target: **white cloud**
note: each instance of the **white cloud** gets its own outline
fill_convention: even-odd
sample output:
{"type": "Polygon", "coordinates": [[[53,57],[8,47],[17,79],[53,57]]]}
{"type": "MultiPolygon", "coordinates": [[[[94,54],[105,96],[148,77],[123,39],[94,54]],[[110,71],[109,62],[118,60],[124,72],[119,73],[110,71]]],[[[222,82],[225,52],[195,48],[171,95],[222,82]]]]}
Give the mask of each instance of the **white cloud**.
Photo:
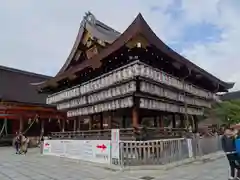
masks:
{"type": "Polygon", "coordinates": [[[210,42],[202,44],[197,43],[193,43],[192,47],[184,50],[183,54],[190,58],[195,60],[195,62],[214,74],[225,80],[237,82],[234,89],[240,89],[240,73],[239,71],[240,63],[239,59],[240,55],[239,47],[240,37],[240,24],[236,22],[238,22],[240,4],[237,4],[236,1],[219,0],[215,0],[214,4],[212,0],[207,2],[212,2],[208,6],[206,1],[206,7],[211,7],[212,11],[205,9],[201,11],[204,13],[198,12],[202,8],[198,8],[192,5],[192,9],[184,9],[184,12],[186,12],[195,16],[195,21],[207,21],[212,24],[216,25],[220,29],[222,29],[221,39],[216,42],[210,42]]]}
{"type": "Polygon", "coordinates": [[[1,25],[0,34],[0,64],[11,66],[32,71],[54,75],[58,71],[65,61],[71,49],[77,33],[82,17],[86,11],[90,10],[95,14],[97,18],[116,29],[123,32],[132,21],[137,14],[141,12],[149,24],[162,40],[169,44],[175,44],[176,42],[181,45],[181,37],[186,33],[184,27],[205,22],[215,25],[222,30],[221,39],[216,42],[211,41],[204,43],[192,42],[182,53],[194,62],[223,79],[238,82],[236,88],[240,88],[240,73],[238,72],[240,52],[237,47],[240,41],[240,25],[237,20],[240,14],[238,0],[182,0],[178,8],[181,8],[182,15],[176,19],[165,11],[177,0],[154,0],[150,1],[138,0],[127,1],[127,0],[118,1],[110,0],[101,1],[97,0],[82,1],[76,0],[67,1],[61,0],[43,0],[39,1],[27,0],[22,1],[6,0],[2,0],[0,8],[0,21],[1,25]]]}
{"type": "MultiPolygon", "coordinates": [[[[71,1],[56,0],[48,1],[49,0],[35,1],[27,0],[19,2],[12,0],[4,0],[0,7],[0,21],[1,25],[0,34],[0,62],[1,64],[29,70],[37,72],[45,73],[54,75],[58,71],[65,61],[72,47],[75,40],[80,23],[85,12],[89,10],[93,12],[96,16],[99,19],[120,31],[124,31],[138,13],[142,12],[151,25],[159,32],[164,39],[168,38],[166,27],[170,26],[168,18],[161,11],[153,14],[149,10],[151,6],[158,5],[159,1],[151,1],[150,4],[145,1],[134,0],[130,1],[125,0],[121,1],[114,1],[110,0],[100,1],[96,0],[88,1],[71,0],[71,1]],[[157,18],[157,26],[156,23],[156,16],[157,18]]],[[[173,1],[171,0],[163,0],[159,6],[166,10],[167,5],[173,1]]]]}
{"type": "Polygon", "coordinates": [[[185,21],[187,21],[189,23],[199,23],[204,21],[207,22],[211,22],[217,19],[218,15],[218,5],[221,0],[214,0],[208,1],[210,0],[203,0],[199,1],[195,0],[182,0],[181,6],[182,10],[185,14],[185,21]]]}

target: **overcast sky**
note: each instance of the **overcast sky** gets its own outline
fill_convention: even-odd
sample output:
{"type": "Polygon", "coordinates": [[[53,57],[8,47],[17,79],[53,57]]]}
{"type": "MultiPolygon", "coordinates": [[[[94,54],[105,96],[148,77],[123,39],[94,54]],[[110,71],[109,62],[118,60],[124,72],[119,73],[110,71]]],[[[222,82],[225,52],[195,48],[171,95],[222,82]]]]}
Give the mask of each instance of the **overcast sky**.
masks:
{"type": "Polygon", "coordinates": [[[237,81],[234,90],[240,89],[240,25],[239,21],[240,13],[240,0],[153,0],[149,1],[143,0],[88,0],[86,1],[80,0],[1,0],[0,7],[0,65],[8,66],[25,70],[54,76],[64,63],[74,43],[80,23],[85,12],[90,11],[100,20],[122,33],[134,19],[140,11],[148,23],[161,39],[172,48],[206,70],[226,81],[237,81]]]}

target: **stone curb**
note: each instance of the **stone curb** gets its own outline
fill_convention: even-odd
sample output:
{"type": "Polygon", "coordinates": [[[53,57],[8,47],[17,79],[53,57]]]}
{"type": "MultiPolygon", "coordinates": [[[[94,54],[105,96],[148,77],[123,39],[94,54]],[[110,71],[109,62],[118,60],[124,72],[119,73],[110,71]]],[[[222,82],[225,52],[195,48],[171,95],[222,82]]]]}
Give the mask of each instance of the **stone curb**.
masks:
{"type": "Polygon", "coordinates": [[[122,169],[122,167],[121,166],[106,164],[96,163],[82,160],[72,159],[65,157],[58,157],[61,159],[65,162],[72,162],[84,165],[90,166],[97,167],[108,170],[113,171],[121,171],[122,169]]]}
{"type": "Polygon", "coordinates": [[[177,167],[189,164],[197,164],[206,163],[210,161],[214,161],[216,160],[224,157],[224,153],[222,152],[215,152],[217,153],[212,153],[204,156],[192,158],[190,158],[176,162],[171,163],[164,165],[152,165],[129,167],[125,167],[121,170],[126,171],[143,170],[168,170],[177,167]]]}
{"type": "Polygon", "coordinates": [[[85,165],[94,166],[92,167],[97,167],[112,171],[129,171],[148,170],[167,170],[181,166],[189,164],[198,164],[205,163],[219,159],[224,157],[224,153],[222,152],[215,152],[217,153],[212,153],[204,156],[192,158],[190,158],[176,162],[171,163],[164,165],[152,165],[134,166],[129,166],[123,167],[115,165],[110,165],[97,163],[89,162],[81,160],[71,159],[64,157],[59,157],[64,161],[73,162],[85,165]]]}
{"type": "Polygon", "coordinates": [[[221,158],[225,157],[225,153],[221,151],[214,153],[200,157],[197,157],[194,163],[199,164],[199,163],[203,163],[216,160],[221,158]]]}

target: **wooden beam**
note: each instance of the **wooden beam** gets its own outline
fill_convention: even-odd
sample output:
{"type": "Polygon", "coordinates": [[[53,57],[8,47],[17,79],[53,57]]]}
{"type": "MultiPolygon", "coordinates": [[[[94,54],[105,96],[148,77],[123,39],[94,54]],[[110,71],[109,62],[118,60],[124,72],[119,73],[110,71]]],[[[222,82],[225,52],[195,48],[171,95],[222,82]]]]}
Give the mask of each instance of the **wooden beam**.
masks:
{"type": "Polygon", "coordinates": [[[55,116],[66,117],[65,113],[54,112],[50,112],[36,111],[32,111],[18,110],[14,109],[16,110],[10,110],[0,111],[0,114],[22,114],[20,115],[24,114],[31,115],[36,115],[36,114],[40,116],[55,116]]]}
{"type": "Polygon", "coordinates": [[[4,116],[0,116],[0,119],[4,120],[6,118],[9,120],[19,120],[19,116],[9,115],[2,115],[4,116]]]}
{"type": "Polygon", "coordinates": [[[2,107],[1,105],[0,109],[10,109],[25,110],[41,111],[46,111],[53,112],[58,110],[54,107],[44,107],[40,105],[31,105],[20,103],[14,102],[10,102],[4,101],[6,102],[2,102],[2,107]]]}
{"type": "Polygon", "coordinates": [[[57,110],[56,109],[52,109],[51,107],[51,109],[39,107],[35,108],[37,107],[8,107],[7,110],[14,110],[29,111],[36,111],[51,112],[57,112],[57,110]]]}
{"type": "MultiPolygon", "coordinates": [[[[36,113],[29,113],[25,112],[19,113],[10,113],[12,112],[8,113],[0,114],[0,118],[7,117],[18,117],[16,118],[23,117],[32,118],[36,116],[36,113]]],[[[54,115],[50,114],[41,114],[37,116],[41,117],[39,118],[50,119],[48,118],[55,119],[65,119],[65,117],[63,116],[54,115]]]]}

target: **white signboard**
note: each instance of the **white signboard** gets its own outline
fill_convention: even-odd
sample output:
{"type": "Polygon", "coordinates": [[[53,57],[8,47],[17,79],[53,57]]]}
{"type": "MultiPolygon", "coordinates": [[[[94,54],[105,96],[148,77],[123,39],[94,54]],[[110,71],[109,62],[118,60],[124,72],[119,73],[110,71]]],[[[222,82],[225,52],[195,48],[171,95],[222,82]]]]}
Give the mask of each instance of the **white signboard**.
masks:
{"type": "Polygon", "coordinates": [[[94,153],[94,157],[93,161],[103,163],[109,163],[109,165],[111,161],[110,154],[111,144],[109,140],[93,140],[95,141],[91,141],[91,143],[93,146],[94,153]]]}
{"type": "Polygon", "coordinates": [[[43,147],[43,154],[50,154],[51,152],[51,142],[50,144],[48,140],[44,140],[43,147]]]}
{"type": "Polygon", "coordinates": [[[102,163],[106,163],[110,164],[110,141],[108,140],[44,140],[43,154],[48,155],[63,156],[69,158],[78,159],[95,162],[102,163]]]}
{"type": "Polygon", "coordinates": [[[112,129],[111,132],[111,152],[112,158],[117,159],[121,158],[120,157],[120,149],[119,145],[120,141],[119,143],[120,138],[120,134],[119,129],[112,129]]]}

